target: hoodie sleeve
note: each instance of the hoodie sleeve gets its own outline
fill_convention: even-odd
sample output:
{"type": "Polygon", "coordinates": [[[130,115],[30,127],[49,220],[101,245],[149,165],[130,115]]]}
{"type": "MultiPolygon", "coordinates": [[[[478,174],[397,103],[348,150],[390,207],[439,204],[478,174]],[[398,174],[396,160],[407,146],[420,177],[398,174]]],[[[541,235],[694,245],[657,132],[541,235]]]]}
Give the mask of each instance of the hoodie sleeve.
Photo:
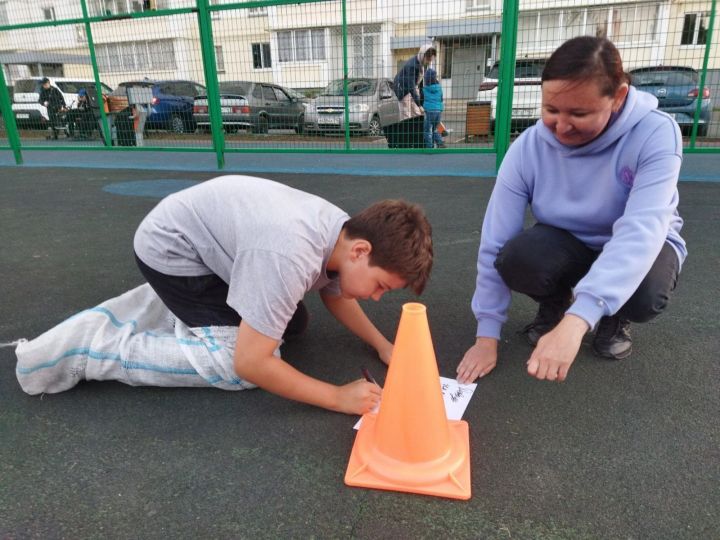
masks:
{"type": "Polygon", "coordinates": [[[678,201],[677,185],[682,158],[682,139],[678,126],[664,115],[655,130],[647,136],[640,151],[637,169],[623,215],[613,223],[612,235],[588,273],[575,287],[575,301],[568,312],[581,317],[593,328],[601,317],[614,314],[623,306],[636,290],[653,265],[667,237],[671,220],[676,212],[678,201]]]}
{"type": "Polygon", "coordinates": [[[531,189],[523,176],[521,168],[522,144],[527,138],[523,135],[510,148],[503,161],[485,213],[478,256],[476,287],[471,304],[473,312],[478,322],[476,336],[499,339],[502,325],[507,319],[507,311],[511,298],[510,291],[495,268],[494,263],[501,248],[522,230],[525,212],[530,197],[531,189]]]}

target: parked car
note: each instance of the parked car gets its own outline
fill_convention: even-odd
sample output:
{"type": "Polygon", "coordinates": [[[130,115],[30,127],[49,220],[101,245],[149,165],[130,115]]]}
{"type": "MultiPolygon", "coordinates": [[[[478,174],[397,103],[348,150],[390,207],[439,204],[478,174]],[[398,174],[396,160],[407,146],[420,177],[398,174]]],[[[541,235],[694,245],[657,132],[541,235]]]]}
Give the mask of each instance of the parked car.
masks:
{"type": "MultiPolygon", "coordinates": [[[[541,77],[547,59],[516,59],[515,68],[512,106],[511,125],[511,131],[521,130],[535,124],[541,116],[542,93],[541,88],[541,77]]],[[[487,102],[491,103],[491,126],[494,126],[496,116],[498,88],[500,73],[500,62],[495,62],[486,75],[481,83],[476,97],[477,101],[487,102]]]]}
{"type": "MultiPolygon", "coordinates": [[[[249,129],[256,133],[267,133],[270,128],[281,128],[294,129],[301,134],[304,126],[305,105],[309,100],[300,94],[275,84],[246,81],[224,81],[219,83],[221,114],[223,126],[228,130],[249,129]]],[[[193,108],[193,118],[200,130],[209,130],[210,122],[207,95],[196,95],[193,108]]]]}
{"type": "MultiPolygon", "coordinates": [[[[644,67],[630,70],[631,82],[637,89],[654,95],[658,100],[658,108],[672,116],[680,126],[684,133],[689,133],[692,127],[700,93],[698,84],[699,78],[698,72],[694,68],[679,66],[656,66],[644,67]]],[[[705,87],[702,92],[700,113],[698,121],[698,135],[706,136],[712,113],[712,107],[709,88],[705,87]]]]}
{"type": "MultiPolygon", "coordinates": [[[[382,135],[382,127],[399,122],[399,104],[392,87],[392,80],[383,78],[349,78],[347,82],[349,109],[349,127],[351,132],[377,136],[382,135]]],[[[319,132],[341,132],[345,130],[345,116],[344,79],[338,79],[331,82],[319,96],[309,102],[305,115],[305,129],[306,133],[319,132]]]]}
{"type": "MultiPolygon", "coordinates": [[[[49,120],[47,108],[38,101],[43,77],[32,77],[16,80],[14,84],[13,101],[12,108],[18,127],[46,128],[49,120]]],[[[66,78],[48,77],[50,84],[58,89],[62,95],[67,109],[77,108],[77,95],[80,88],[94,88],[95,81],[90,79],[66,78]]],[[[102,91],[108,94],[112,92],[112,88],[101,82],[102,91]]]]}
{"type": "Polygon", "coordinates": [[[153,96],[150,111],[145,124],[147,129],[167,129],[178,134],[195,131],[195,124],[193,118],[193,108],[195,96],[206,94],[206,88],[202,85],[192,81],[184,80],[146,80],[121,82],[110,96],[127,98],[127,87],[151,87],[153,96]]]}

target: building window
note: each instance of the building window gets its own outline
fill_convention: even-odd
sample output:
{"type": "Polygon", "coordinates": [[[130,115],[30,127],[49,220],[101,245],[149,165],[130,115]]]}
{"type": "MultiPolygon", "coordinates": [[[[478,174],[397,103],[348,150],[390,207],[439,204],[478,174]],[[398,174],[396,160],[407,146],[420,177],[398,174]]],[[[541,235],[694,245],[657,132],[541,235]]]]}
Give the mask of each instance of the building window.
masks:
{"type": "Polygon", "coordinates": [[[450,79],[452,76],[452,66],[453,52],[454,50],[452,46],[444,46],[443,49],[443,58],[442,67],[441,78],[446,79],[450,79]]]}
{"type": "Polygon", "coordinates": [[[303,30],[298,30],[278,32],[278,49],[280,62],[307,61],[318,61],[326,59],[325,44],[325,29],[305,29],[303,30]]]}
{"type": "Polygon", "coordinates": [[[51,7],[47,7],[43,8],[43,12],[44,20],[49,21],[56,20],[55,10],[54,7],[50,6],[51,7]]]}
{"type": "Polygon", "coordinates": [[[575,37],[587,35],[606,37],[617,43],[632,45],[656,42],[657,38],[660,4],[645,4],[636,6],[605,8],[583,9],[584,8],[520,13],[518,24],[518,48],[521,53],[543,50],[553,50],[565,40],[575,37]]]}
{"type": "Polygon", "coordinates": [[[681,37],[681,45],[705,45],[707,42],[707,22],[709,18],[708,13],[687,13],[684,17],[683,27],[681,37]]]}
{"type": "Polygon", "coordinates": [[[162,9],[167,9],[168,0],[90,0],[88,4],[91,16],[106,16],[162,9]]]}
{"type": "Polygon", "coordinates": [[[266,6],[262,6],[260,7],[248,8],[248,15],[249,17],[253,17],[266,16],[267,14],[267,8],[266,6]]]}
{"type": "Polygon", "coordinates": [[[0,2],[0,25],[5,25],[9,24],[9,19],[8,15],[7,2],[0,2]]]}
{"type": "Polygon", "coordinates": [[[149,70],[176,70],[176,61],[173,40],[157,40],[155,41],[146,41],[103,44],[96,45],[96,52],[99,70],[109,72],[130,72],[134,71],[145,72],[149,70]]]}
{"type": "Polygon", "coordinates": [[[270,43],[253,43],[252,46],[253,68],[257,69],[272,68],[270,47],[270,43]]]}
{"type": "Polygon", "coordinates": [[[467,11],[486,10],[490,8],[490,0],[466,0],[466,7],[467,11]]]}
{"type": "Polygon", "coordinates": [[[215,46],[215,53],[216,67],[218,72],[225,72],[224,58],[223,51],[223,46],[215,46]]]}

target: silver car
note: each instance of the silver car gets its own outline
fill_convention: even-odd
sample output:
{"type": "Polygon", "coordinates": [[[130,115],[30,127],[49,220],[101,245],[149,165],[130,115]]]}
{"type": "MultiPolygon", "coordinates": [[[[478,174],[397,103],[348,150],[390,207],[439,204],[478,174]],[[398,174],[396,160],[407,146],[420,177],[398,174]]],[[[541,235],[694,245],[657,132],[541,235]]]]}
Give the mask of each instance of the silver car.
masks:
{"type": "MultiPolygon", "coordinates": [[[[236,131],[240,129],[247,129],[257,133],[267,133],[270,128],[290,128],[301,134],[304,124],[305,105],[308,100],[298,93],[275,84],[246,81],[226,81],[219,83],[219,90],[222,122],[225,129],[229,131],[236,131]]],[[[210,121],[207,96],[203,95],[195,98],[193,110],[193,118],[200,131],[209,131],[210,121]]]]}
{"type": "MultiPolygon", "coordinates": [[[[351,132],[377,136],[382,135],[382,127],[399,122],[399,106],[398,101],[392,89],[392,80],[372,78],[349,78],[347,82],[349,108],[348,113],[349,128],[351,132]]],[[[308,104],[305,113],[305,132],[343,132],[345,128],[345,100],[344,96],[345,82],[342,78],[331,82],[322,93],[308,104]]]]}

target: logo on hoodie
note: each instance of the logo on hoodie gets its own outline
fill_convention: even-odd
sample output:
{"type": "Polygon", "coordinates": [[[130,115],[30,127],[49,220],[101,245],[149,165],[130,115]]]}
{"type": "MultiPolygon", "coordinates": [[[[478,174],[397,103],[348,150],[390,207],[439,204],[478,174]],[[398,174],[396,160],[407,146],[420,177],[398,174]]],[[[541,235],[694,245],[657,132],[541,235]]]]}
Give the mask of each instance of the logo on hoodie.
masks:
{"type": "Polygon", "coordinates": [[[619,176],[618,181],[624,186],[629,189],[633,187],[635,177],[635,173],[627,166],[624,166],[621,170],[619,176]]]}

